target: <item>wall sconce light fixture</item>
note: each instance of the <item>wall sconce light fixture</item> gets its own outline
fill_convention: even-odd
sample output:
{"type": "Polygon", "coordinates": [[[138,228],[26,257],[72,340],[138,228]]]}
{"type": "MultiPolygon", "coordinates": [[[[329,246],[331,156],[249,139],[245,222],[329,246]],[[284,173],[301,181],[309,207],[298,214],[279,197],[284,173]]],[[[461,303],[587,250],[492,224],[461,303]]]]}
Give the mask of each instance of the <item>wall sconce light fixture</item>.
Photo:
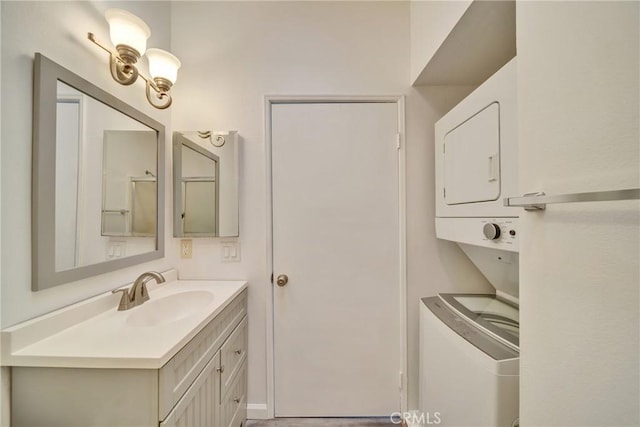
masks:
{"type": "Polygon", "coordinates": [[[116,50],[110,49],[98,41],[93,33],[87,34],[90,40],[110,54],[110,69],[112,77],[119,83],[123,85],[131,85],[140,77],[146,81],[146,96],[151,105],[159,109],[166,109],[171,105],[172,99],[169,92],[177,77],[177,72],[181,65],[180,61],[169,52],[159,49],[146,49],[146,43],[151,33],[146,23],[136,16],[127,11],[120,9],[109,9],[104,13],[110,27],[110,38],[116,50]],[[148,59],[150,78],[139,72],[135,64],[145,52],[148,59]]]}

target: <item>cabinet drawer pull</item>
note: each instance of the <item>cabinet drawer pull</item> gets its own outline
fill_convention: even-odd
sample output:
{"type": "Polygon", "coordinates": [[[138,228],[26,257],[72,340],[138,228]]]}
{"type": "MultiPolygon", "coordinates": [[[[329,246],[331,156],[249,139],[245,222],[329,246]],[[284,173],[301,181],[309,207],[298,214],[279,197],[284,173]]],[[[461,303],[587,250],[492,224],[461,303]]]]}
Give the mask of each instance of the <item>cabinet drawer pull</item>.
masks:
{"type": "Polygon", "coordinates": [[[233,400],[236,404],[240,403],[241,399],[239,398],[234,398],[233,400]]]}
{"type": "Polygon", "coordinates": [[[236,349],[234,352],[235,354],[240,355],[242,354],[242,349],[236,349]]]}
{"type": "Polygon", "coordinates": [[[223,373],[224,371],[224,366],[219,366],[221,367],[216,368],[216,371],[220,373],[223,373]]]}

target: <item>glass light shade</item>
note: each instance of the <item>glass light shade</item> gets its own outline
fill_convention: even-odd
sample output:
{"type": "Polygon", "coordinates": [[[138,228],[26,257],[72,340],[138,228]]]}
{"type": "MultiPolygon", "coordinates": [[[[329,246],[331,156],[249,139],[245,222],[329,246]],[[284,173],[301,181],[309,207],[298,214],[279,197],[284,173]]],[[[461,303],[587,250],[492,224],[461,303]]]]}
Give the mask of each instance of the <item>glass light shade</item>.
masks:
{"type": "Polygon", "coordinates": [[[151,33],[150,29],[144,21],[126,10],[118,9],[108,9],[105,13],[106,20],[108,21],[110,28],[110,37],[114,46],[121,45],[126,45],[131,47],[138,51],[141,56],[145,54],[146,48],[146,43],[151,33]]]}
{"type": "Polygon", "coordinates": [[[152,78],[160,77],[169,80],[173,84],[177,79],[177,73],[182,63],[172,54],[161,49],[151,48],[147,50],[146,55],[148,59],[149,68],[149,72],[152,78]]]}

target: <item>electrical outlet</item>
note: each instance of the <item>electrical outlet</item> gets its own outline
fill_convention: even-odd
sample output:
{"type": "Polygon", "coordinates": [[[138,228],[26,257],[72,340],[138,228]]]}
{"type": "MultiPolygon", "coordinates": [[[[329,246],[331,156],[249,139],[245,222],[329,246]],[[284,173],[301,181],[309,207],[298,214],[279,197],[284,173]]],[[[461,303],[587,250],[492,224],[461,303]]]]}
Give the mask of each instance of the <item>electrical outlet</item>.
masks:
{"type": "Polygon", "coordinates": [[[182,239],[180,243],[180,254],[181,258],[192,258],[192,240],[190,239],[182,239]]]}

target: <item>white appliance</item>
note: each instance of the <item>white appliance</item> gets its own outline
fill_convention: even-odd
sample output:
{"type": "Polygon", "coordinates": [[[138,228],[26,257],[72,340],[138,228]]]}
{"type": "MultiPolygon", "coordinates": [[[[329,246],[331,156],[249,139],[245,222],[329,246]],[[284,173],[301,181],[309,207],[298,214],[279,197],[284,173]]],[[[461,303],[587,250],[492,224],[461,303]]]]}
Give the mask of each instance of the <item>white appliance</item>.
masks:
{"type": "Polygon", "coordinates": [[[441,420],[440,425],[457,426],[491,426],[510,427],[517,423],[519,402],[519,337],[518,287],[519,283],[518,234],[518,211],[504,206],[502,199],[511,194],[518,194],[517,175],[518,148],[517,143],[516,58],[503,67],[435,124],[436,175],[436,234],[438,238],[455,241],[496,289],[496,295],[466,295],[446,294],[422,299],[420,306],[420,409],[429,416],[441,420]]]}
{"type": "Polygon", "coordinates": [[[452,217],[514,217],[513,210],[503,206],[502,197],[517,193],[517,154],[516,58],[514,58],[476,89],[435,124],[436,184],[436,214],[437,218],[452,217]]]}
{"type": "Polygon", "coordinates": [[[423,298],[420,305],[420,366],[421,376],[420,389],[421,411],[431,419],[439,419],[441,426],[501,426],[510,427],[517,424],[519,396],[518,308],[491,295],[466,295],[442,294],[438,297],[423,298]]]}
{"type": "Polygon", "coordinates": [[[518,293],[518,240],[518,211],[503,205],[503,198],[518,193],[518,169],[516,77],[516,57],[505,65],[438,121],[435,126],[436,214],[436,234],[438,238],[455,241],[493,285],[500,297],[517,301],[518,293]]]}

